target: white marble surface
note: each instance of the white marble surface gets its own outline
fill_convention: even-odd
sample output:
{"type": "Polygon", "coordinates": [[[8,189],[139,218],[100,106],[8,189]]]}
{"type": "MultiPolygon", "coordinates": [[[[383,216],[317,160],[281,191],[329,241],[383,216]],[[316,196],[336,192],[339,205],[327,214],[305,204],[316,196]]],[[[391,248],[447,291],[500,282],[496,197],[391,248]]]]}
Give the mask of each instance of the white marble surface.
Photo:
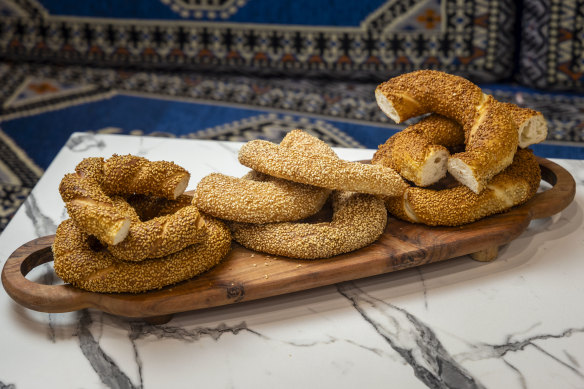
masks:
{"type": "MultiPolygon", "coordinates": [[[[551,388],[584,388],[584,235],[583,231],[584,183],[584,161],[558,160],[575,178],[578,186],[575,201],[559,215],[533,222],[520,237],[502,248],[496,261],[482,264],[463,257],[436,264],[279,297],[206,310],[177,314],[165,325],[152,325],[90,310],[60,314],[34,312],[16,304],[4,291],[0,292],[0,388],[56,387],[61,388],[193,388],[411,388],[424,387],[551,388]]],[[[0,259],[2,265],[13,250],[29,240],[53,233],[66,213],[57,189],[60,179],[84,157],[131,153],[154,159],[174,160],[192,173],[190,189],[205,175],[214,171],[240,176],[248,169],[238,164],[236,153],[240,144],[202,141],[98,135],[73,134],[0,238],[0,259]]],[[[370,159],[373,150],[338,150],[345,159],[370,159]]],[[[49,264],[29,277],[44,282],[57,282],[49,264]]]]}

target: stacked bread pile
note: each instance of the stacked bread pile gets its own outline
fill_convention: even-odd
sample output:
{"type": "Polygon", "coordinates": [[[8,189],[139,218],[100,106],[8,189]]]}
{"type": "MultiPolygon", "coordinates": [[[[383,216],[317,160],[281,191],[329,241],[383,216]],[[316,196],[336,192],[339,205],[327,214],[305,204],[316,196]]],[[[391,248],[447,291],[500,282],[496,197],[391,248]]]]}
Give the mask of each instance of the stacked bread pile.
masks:
{"type": "Polygon", "coordinates": [[[420,71],[401,75],[378,86],[376,96],[380,108],[397,123],[420,115],[421,120],[387,140],[375,154],[371,165],[343,160],[325,143],[301,130],[290,131],[280,144],[260,140],[249,141],[239,151],[239,162],[253,170],[241,178],[216,173],[206,176],[199,182],[192,198],[183,194],[189,179],[189,173],[173,163],[162,161],[153,162],[132,155],[85,159],[61,181],[60,192],[71,218],[59,226],[53,247],[56,273],[65,281],[87,290],[105,292],[138,292],[163,287],[192,277],[216,265],[230,250],[231,239],[252,250],[283,256],[308,259],[327,258],[359,249],[377,240],[385,230],[388,211],[398,218],[417,223],[452,226],[468,223],[525,202],[537,192],[540,180],[539,164],[527,146],[545,139],[547,132],[545,121],[540,113],[497,101],[463,78],[435,71],[420,71]],[[326,220],[316,217],[329,203],[332,208],[332,217],[326,220]],[[458,182],[441,187],[448,172],[458,182]]]}
{"type": "Polygon", "coordinates": [[[463,78],[437,71],[423,70],[399,76],[379,85],[375,92],[377,103],[385,114],[398,123],[416,117],[423,117],[418,122],[388,139],[375,154],[372,163],[390,167],[400,173],[410,184],[401,197],[386,197],[385,202],[390,213],[404,220],[431,225],[455,226],[475,221],[489,215],[501,212],[530,199],[537,191],[541,177],[537,161],[528,147],[545,139],[547,135],[547,125],[542,113],[508,103],[497,102],[492,96],[484,94],[478,86],[463,78]],[[448,174],[456,180],[457,184],[445,186],[442,181],[448,174]]]}
{"type": "Polygon", "coordinates": [[[387,213],[381,196],[398,196],[405,190],[406,184],[394,170],[380,165],[369,165],[341,160],[330,147],[320,140],[301,130],[294,130],[287,134],[280,144],[259,140],[250,141],[242,147],[239,153],[239,162],[253,170],[242,178],[231,177],[220,174],[211,174],[200,181],[194,194],[193,204],[203,212],[228,221],[235,241],[252,250],[283,256],[308,259],[325,258],[359,249],[377,240],[384,230],[387,222],[387,213]],[[333,210],[332,220],[316,222],[304,220],[320,211],[329,199],[333,210]]]}
{"type": "Polygon", "coordinates": [[[86,290],[101,292],[139,292],[160,288],[192,277],[216,265],[230,250],[231,234],[223,223],[207,215],[200,214],[197,208],[191,205],[191,197],[183,195],[190,177],[187,171],[174,163],[163,161],[149,161],[144,158],[130,155],[122,156],[115,155],[107,160],[100,158],[86,158],[76,168],[76,173],[66,174],[61,183],[59,189],[70,217],[58,226],[53,246],[54,266],[56,274],[65,281],[86,290]]]}

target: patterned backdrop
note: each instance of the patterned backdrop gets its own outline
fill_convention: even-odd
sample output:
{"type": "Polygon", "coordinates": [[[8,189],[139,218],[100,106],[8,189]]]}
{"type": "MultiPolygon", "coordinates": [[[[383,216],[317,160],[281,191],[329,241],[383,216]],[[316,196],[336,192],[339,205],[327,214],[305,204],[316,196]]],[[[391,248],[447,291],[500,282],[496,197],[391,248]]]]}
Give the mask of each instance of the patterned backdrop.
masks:
{"type": "Polygon", "coordinates": [[[510,0],[366,0],[354,1],[308,0],[283,1],[261,0],[142,0],[137,8],[135,2],[66,0],[1,0],[5,21],[0,39],[0,53],[6,58],[56,61],[62,63],[75,63],[112,65],[237,70],[350,77],[381,78],[422,67],[431,67],[468,76],[480,81],[491,81],[511,76],[514,45],[515,2],[510,0]]]}
{"type": "Polygon", "coordinates": [[[0,227],[1,231],[72,132],[109,133],[243,141],[260,138],[278,142],[289,129],[303,128],[334,146],[375,148],[406,125],[394,125],[378,108],[372,95],[377,83],[395,74],[420,68],[436,68],[470,77],[498,99],[541,110],[549,122],[548,141],[535,149],[538,154],[551,157],[584,158],[584,97],[581,93],[550,91],[548,84],[570,90],[581,87],[580,79],[555,66],[572,54],[571,72],[583,66],[577,43],[583,32],[568,34],[566,18],[581,22],[582,7],[577,2],[572,8],[543,1],[523,0],[528,14],[508,0],[362,0],[358,1],[306,0],[279,2],[268,0],[143,0],[137,8],[135,2],[72,0],[0,0],[0,227]],[[546,38],[551,26],[562,32],[558,45],[546,38]],[[521,47],[518,36],[538,38],[521,47]],[[524,52],[531,61],[517,61],[517,50],[524,52]],[[517,34],[518,28],[535,24],[529,31],[517,34]],[[573,38],[568,54],[567,36],[573,38]]]}

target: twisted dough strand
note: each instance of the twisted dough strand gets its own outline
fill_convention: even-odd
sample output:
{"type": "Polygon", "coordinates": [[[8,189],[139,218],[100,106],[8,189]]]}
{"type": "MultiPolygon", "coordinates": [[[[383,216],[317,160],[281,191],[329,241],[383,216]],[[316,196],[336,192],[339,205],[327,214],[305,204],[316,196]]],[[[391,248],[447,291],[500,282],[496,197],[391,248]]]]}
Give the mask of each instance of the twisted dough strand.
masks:
{"type": "MultiPolygon", "coordinates": [[[[231,177],[217,173],[206,176],[198,184],[193,197],[193,204],[206,213],[225,220],[252,223],[260,223],[290,221],[305,218],[319,211],[330,194],[330,190],[287,180],[275,177],[255,171],[251,171],[242,178],[231,177]]],[[[338,158],[332,148],[324,142],[300,130],[293,130],[288,133],[280,143],[280,147],[289,150],[293,150],[308,155],[326,155],[332,158],[338,158]]]]}
{"type": "Polygon", "coordinates": [[[273,177],[258,172],[252,171],[241,178],[236,178],[217,173],[210,174],[202,179],[197,186],[192,202],[202,211],[224,220],[252,223],[260,223],[290,221],[305,218],[319,211],[330,194],[330,190],[273,177]]]}
{"type": "MultiPolygon", "coordinates": [[[[170,214],[162,214],[145,221],[141,220],[138,213],[124,198],[113,195],[112,199],[116,207],[131,218],[131,223],[128,235],[123,241],[115,245],[108,246],[108,251],[117,258],[122,260],[136,262],[151,258],[159,258],[179,251],[190,245],[203,241],[207,233],[207,228],[204,220],[196,207],[189,205],[178,208],[170,214]]],[[[176,202],[176,200],[168,200],[168,202],[176,202]]]]}

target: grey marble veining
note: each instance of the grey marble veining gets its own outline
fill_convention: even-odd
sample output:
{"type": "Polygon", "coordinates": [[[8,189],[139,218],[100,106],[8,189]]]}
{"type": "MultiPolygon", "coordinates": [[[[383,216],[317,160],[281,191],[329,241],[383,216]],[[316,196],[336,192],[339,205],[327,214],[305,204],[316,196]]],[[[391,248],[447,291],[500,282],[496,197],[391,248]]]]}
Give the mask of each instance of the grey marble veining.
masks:
{"type": "MultiPolygon", "coordinates": [[[[89,330],[92,323],[91,315],[85,310],[80,318],[77,330],[77,334],[81,351],[91,365],[91,366],[102,382],[109,388],[127,389],[142,388],[142,383],[139,385],[134,385],[127,376],[120,368],[102,349],[98,341],[89,330]]],[[[139,359],[136,357],[136,363],[139,363],[139,359]]]]}
{"type": "Polygon", "coordinates": [[[25,200],[24,204],[26,216],[30,219],[34,228],[35,234],[36,237],[40,237],[53,234],[56,232],[57,227],[57,223],[45,214],[43,212],[40,207],[35,194],[33,193],[25,200]]]}
{"type": "Polygon", "coordinates": [[[483,388],[480,382],[455,361],[438,339],[430,327],[405,310],[389,303],[373,298],[357,288],[353,283],[348,282],[337,286],[340,293],[351,302],[353,306],[367,322],[371,324],[379,334],[393,349],[399,353],[412,368],[416,376],[430,388],[483,388]]]}
{"type": "Polygon", "coordinates": [[[75,133],[70,137],[65,146],[70,150],[77,153],[82,153],[90,151],[93,149],[102,150],[106,148],[105,141],[97,137],[93,134],[89,133],[75,133]]]}

